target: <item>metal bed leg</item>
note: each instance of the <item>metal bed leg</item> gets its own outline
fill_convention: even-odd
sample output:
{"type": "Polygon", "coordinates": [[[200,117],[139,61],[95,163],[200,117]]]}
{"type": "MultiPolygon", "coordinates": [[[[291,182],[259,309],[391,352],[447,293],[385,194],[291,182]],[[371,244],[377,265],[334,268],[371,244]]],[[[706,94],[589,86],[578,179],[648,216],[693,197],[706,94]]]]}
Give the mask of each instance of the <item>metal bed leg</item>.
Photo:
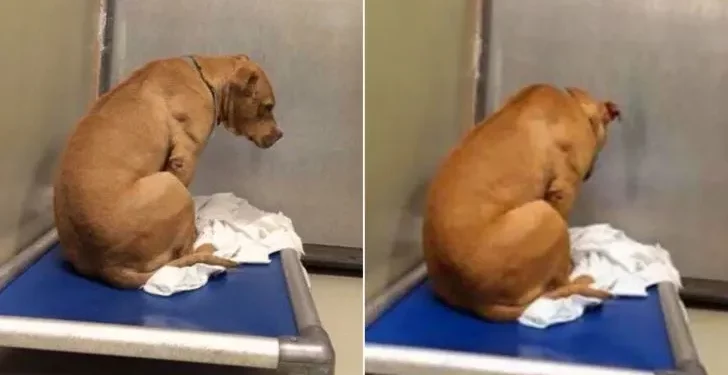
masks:
{"type": "Polygon", "coordinates": [[[283,269],[288,287],[289,294],[297,325],[299,336],[293,337],[283,337],[279,338],[280,353],[279,358],[279,369],[289,374],[314,375],[333,375],[335,368],[335,353],[328,334],[322,326],[312,297],[304,275],[298,253],[291,249],[284,249],[281,253],[283,269]]]}
{"type": "Polygon", "coordinates": [[[676,370],[660,373],[657,375],[708,375],[700,360],[693,342],[687,322],[684,308],[681,302],[676,286],[669,283],[659,283],[658,288],[661,305],[672,351],[675,360],[676,370]]]}

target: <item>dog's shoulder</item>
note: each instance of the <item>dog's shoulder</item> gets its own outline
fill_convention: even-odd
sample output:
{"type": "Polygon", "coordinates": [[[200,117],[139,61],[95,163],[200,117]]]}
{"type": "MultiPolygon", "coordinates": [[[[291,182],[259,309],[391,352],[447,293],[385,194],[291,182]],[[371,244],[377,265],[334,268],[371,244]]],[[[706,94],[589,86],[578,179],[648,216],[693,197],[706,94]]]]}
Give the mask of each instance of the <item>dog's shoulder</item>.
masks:
{"type": "Polygon", "coordinates": [[[162,94],[164,90],[173,89],[182,81],[193,76],[194,72],[182,58],[164,58],[150,61],[133,71],[125,78],[105,93],[100,96],[91,109],[91,113],[105,106],[115,98],[125,98],[129,96],[139,98],[141,92],[152,90],[157,94],[162,94]]]}
{"type": "Polygon", "coordinates": [[[552,85],[543,83],[535,83],[537,84],[532,84],[521,89],[506,100],[503,106],[505,108],[513,105],[530,104],[535,101],[543,101],[550,98],[560,98],[566,95],[564,91],[552,85]]]}

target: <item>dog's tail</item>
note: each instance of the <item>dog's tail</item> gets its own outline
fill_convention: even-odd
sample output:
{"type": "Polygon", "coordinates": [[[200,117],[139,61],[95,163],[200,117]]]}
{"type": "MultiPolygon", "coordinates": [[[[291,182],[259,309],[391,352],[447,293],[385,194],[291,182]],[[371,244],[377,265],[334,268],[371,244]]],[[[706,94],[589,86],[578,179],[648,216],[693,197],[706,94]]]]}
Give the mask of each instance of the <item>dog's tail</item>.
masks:
{"type": "Polygon", "coordinates": [[[206,243],[196,248],[192,251],[166,264],[169,266],[178,267],[185,267],[200,263],[205,263],[205,264],[221,266],[228,268],[234,268],[239,264],[231,260],[214,255],[216,249],[212,244],[206,243]]]}
{"type": "MultiPolygon", "coordinates": [[[[536,298],[542,297],[550,299],[554,299],[565,298],[574,295],[580,295],[586,297],[591,297],[601,299],[607,299],[612,296],[609,292],[592,288],[590,286],[594,281],[592,277],[584,275],[577,278],[569,283],[548,291],[540,296],[536,296],[536,298]]],[[[518,319],[533,301],[529,301],[526,305],[499,305],[495,304],[479,306],[475,309],[476,313],[488,319],[496,321],[512,321],[518,319]]]]}
{"type": "Polygon", "coordinates": [[[168,266],[181,267],[185,267],[200,263],[212,265],[222,266],[228,268],[233,268],[239,265],[236,262],[225,258],[219,257],[213,254],[200,252],[190,254],[186,255],[174,260],[167,264],[168,266]]]}
{"type": "Polygon", "coordinates": [[[569,283],[548,291],[542,297],[553,299],[563,298],[575,295],[580,295],[586,297],[591,297],[601,299],[607,299],[613,296],[609,292],[589,287],[595,281],[592,277],[587,275],[583,275],[575,279],[569,283]]]}

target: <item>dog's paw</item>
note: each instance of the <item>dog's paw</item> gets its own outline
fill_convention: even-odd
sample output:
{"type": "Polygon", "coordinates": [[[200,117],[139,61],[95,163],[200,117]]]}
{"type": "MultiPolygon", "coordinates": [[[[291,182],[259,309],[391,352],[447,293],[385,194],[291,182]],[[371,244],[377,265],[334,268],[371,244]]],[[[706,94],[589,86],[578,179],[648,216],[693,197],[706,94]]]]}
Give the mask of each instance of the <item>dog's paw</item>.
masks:
{"type": "Polygon", "coordinates": [[[185,165],[184,159],[180,158],[170,158],[167,164],[167,168],[172,171],[180,171],[184,169],[185,165]]]}
{"type": "Polygon", "coordinates": [[[558,202],[564,199],[564,193],[560,191],[556,190],[550,190],[545,193],[545,195],[544,199],[548,202],[558,202]]]}

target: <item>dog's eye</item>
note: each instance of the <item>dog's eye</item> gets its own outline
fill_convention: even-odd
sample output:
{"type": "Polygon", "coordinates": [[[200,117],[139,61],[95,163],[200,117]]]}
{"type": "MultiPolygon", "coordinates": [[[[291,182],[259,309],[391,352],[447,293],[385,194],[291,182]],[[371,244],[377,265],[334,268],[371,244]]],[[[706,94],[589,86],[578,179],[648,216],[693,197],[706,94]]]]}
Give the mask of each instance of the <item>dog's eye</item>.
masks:
{"type": "Polygon", "coordinates": [[[268,102],[267,103],[263,103],[259,108],[259,116],[268,116],[272,114],[272,111],[274,107],[274,103],[268,102]]]}

